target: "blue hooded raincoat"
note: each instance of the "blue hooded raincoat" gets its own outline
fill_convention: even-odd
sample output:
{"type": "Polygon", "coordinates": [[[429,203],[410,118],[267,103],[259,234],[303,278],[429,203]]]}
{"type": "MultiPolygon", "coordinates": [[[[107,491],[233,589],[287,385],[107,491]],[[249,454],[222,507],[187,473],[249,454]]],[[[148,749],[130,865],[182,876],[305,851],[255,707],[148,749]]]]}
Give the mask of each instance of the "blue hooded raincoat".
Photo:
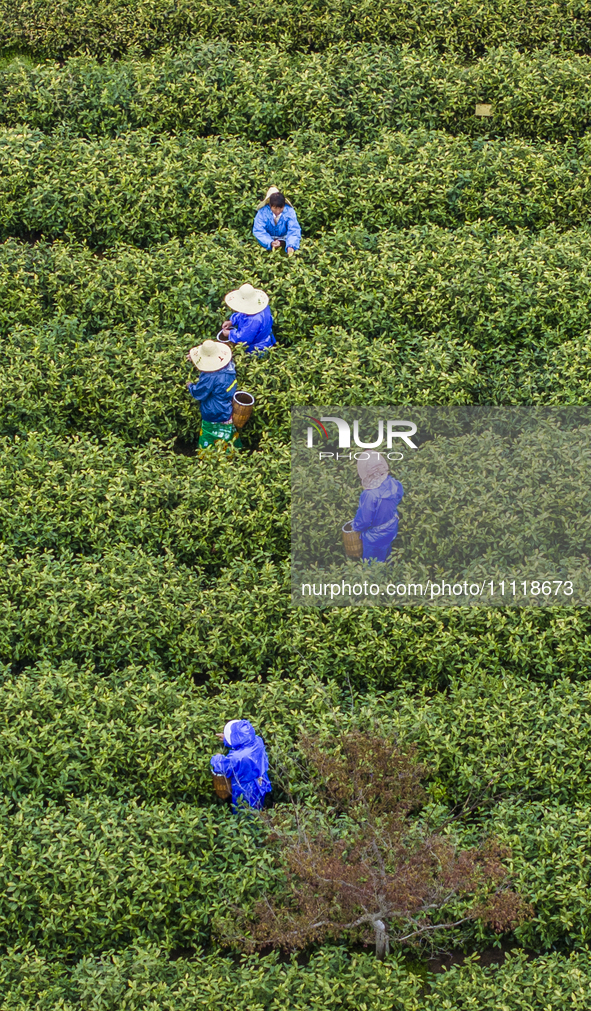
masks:
{"type": "Polygon", "coordinates": [[[232,802],[234,808],[242,796],[251,808],[259,808],[263,806],[264,797],[272,788],[268,775],[268,759],[262,738],[256,734],[252,725],[248,720],[233,720],[224,729],[224,744],[231,750],[227,756],[219,754],[212,756],[210,765],[214,773],[227,776],[231,780],[232,802]]]}
{"type": "Polygon", "coordinates": [[[188,390],[192,397],[200,403],[201,418],[205,421],[215,423],[226,423],[232,416],[232,400],[237,388],[236,370],[234,362],[230,361],[226,366],[216,372],[201,372],[197,383],[188,384],[188,390]]]}
{"type": "Polygon", "coordinates": [[[287,248],[291,247],[296,250],[300,248],[301,230],[295,211],[292,206],[286,203],[276,223],[273,212],[268,204],[262,207],[256,214],[253,227],[253,234],[261,246],[270,251],[272,241],[276,239],[284,240],[287,248]]]}
{"type": "Polygon", "coordinates": [[[244,343],[249,353],[265,351],[276,343],[272,328],[273,324],[273,318],[268,305],[263,311],[250,315],[239,312],[233,313],[230,318],[233,327],[229,332],[229,338],[234,343],[244,343]]]}
{"type": "Polygon", "coordinates": [[[359,506],[352,523],[352,529],[361,533],[363,548],[363,559],[375,559],[379,561],[385,561],[390,551],[392,543],[397,534],[399,521],[397,506],[403,498],[403,486],[389,474],[378,488],[363,491],[360,496],[359,506]]]}

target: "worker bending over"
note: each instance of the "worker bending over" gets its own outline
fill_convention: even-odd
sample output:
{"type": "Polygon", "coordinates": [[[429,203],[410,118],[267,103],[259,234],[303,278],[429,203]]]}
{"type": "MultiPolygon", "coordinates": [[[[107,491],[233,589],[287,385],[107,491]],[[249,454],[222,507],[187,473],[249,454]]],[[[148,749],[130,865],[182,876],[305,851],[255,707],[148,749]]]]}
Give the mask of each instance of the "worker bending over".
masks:
{"type": "Polygon", "coordinates": [[[267,192],[264,202],[258,207],[253,226],[253,234],[261,246],[268,250],[281,248],[285,248],[289,257],[299,248],[301,240],[301,229],[294,209],[277,187],[271,186],[267,192]]]}
{"type": "Polygon", "coordinates": [[[269,306],[269,299],[265,292],[259,289],[255,289],[251,284],[243,284],[240,288],[227,294],[224,301],[231,309],[235,310],[229,320],[225,321],[222,326],[222,332],[224,336],[234,343],[243,343],[249,353],[259,353],[264,352],[277,343],[273,333],[273,319],[269,306]]]}
{"type": "Polygon", "coordinates": [[[210,763],[213,772],[218,775],[224,775],[231,781],[232,804],[235,808],[241,798],[252,808],[262,809],[265,794],[271,791],[272,787],[267,774],[269,765],[264,743],[261,737],[255,734],[254,728],[247,719],[231,720],[225,725],[223,733],[216,735],[230,751],[227,755],[217,754],[212,757],[210,763]]]}
{"type": "Polygon", "coordinates": [[[359,459],[357,465],[358,474],[364,490],[360,496],[358,510],[352,522],[352,529],[361,533],[363,547],[363,559],[385,561],[389,555],[393,541],[397,534],[399,521],[397,507],[403,497],[403,485],[390,475],[388,462],[380,453],[370,452],[367,459],[359,459]]]}
{"type": "Polygon", "coordinates": [[[237,388],[236,369],[233,361],[231,348],[217,341],[208,340],[199,346],[192,348],[188,356],[200,373],[198,383],[188,383],[187,387],[192,397],[199,402],[202,422],[199,440],[199,448],[207,448],[217,440],[227,442],[235,448],[241,448],[240,436],[232,421],[232,400],[237,388]]]}

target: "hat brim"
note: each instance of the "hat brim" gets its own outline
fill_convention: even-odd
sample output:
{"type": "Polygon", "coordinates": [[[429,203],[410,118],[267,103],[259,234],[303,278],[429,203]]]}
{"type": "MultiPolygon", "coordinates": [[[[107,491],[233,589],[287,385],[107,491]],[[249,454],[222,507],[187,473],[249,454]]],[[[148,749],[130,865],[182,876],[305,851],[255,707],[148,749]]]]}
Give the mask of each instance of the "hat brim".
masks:
{"type": "Polygon", "coordinates": [[[235,311],[243,313],[247,315],[254,315],[264,310],[269,305],[269,299],[265,292],[259,289],[255,289],[256,297],[252,299],[245,299],[240,295],[239,290],[232,291],[225,296],[225,301],[228,306],[235,311]]]}
{"type": "Polygon", "coordinates": [[[231,348],[218,341],[220,350],[213,356],[204,356],[201,351],[202,346],[198,346],[189,350],[189,355],[195,367],[201,371],[208,372],[213,372],[218,371],[225,367],[232,359],[232,352],[231,348]]]}

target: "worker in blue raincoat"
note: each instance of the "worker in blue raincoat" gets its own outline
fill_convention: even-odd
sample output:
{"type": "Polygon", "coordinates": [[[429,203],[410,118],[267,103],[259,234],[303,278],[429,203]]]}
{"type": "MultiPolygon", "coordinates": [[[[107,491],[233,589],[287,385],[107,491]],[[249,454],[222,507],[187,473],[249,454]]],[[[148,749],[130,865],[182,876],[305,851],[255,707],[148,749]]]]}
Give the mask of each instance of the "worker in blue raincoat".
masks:
{"type": "Polygon", "coordinates": [[[244,344],[247,352],[261,354],[277,343],[273,331],[273,319],[269,306],[269,299],[265,292],[260,289],[256,289],[250,284],[243,284],[240,288],[227,294],[225,298],[226,305],[235,310],[229,320],[225,321],[222,327],[222,332],[225,337],[234,343],[244,344]]]}
{"type": "Polygon", "coordinates": [[[198,445],[201,450],[207,448],[217,441],[222,441],[237,449],[242,447],[239,433],[232,421],[233,397],[237,389],[236,369],[233,361],[231,348],[218,341],[205,341],[202,345],[192,348],[188,356],[200,373],[198,383],[187,383],[188,390],[193,399],[199,402],[201,415],[201,428],[198,445]]]}
{"type": "Polygon", "coordinates": [[[397,507],[403,497],[403,488],[401,483],[389,474],[388,462],[379,452],[367,452],[367,459],[359,458],[358,463],[358,474],[364,490],[360,496],[358,509],[352,523],[352,529],[360,532],[363,545],[363,559],[385,561],[389,555],[393,541],[397,535],[399,519],[397,507]]]}
{"type": "Polygon", "coordinates": [[[276,186],[271,186],[267,192],[264,202],[258,207],[253,226],[253,234],[261,246],[268,250],[274,250],[284,246],[289,257],[299,249],[301,240],[301,230],[295,210],[276,186]]]}
{"type": "Polygon", "coordinates": [[[225,776],[231,781],[232,797],[232,805],[236,808],[241,798],[252,808],[262,809],[265,794],[271,791],[272,787],[267,774],[269,764],[263,740],[256,734],[252,725],[247,719],[231,720],[225,725],[223,734],[217,735],[229,750],[228,755],[217,754],[212,757],[210,762],[213,773],[225,776]]]}

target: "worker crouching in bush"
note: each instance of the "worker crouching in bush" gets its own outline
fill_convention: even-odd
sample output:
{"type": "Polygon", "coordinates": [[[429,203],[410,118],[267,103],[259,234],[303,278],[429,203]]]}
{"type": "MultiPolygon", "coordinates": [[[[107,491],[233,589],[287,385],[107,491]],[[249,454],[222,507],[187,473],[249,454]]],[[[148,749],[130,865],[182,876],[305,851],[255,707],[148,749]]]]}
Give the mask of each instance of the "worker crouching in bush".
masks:
{"type": "Polygon", "coordinates": [[[299,248],[301,239],[301,229],[294,208],[276,186],[271,186],[267,192],[264,202],[258,207],[253,226],[253,234],[261,246],[268,250],[274,250],[281,247],[285,248],[289,257],[299,248]]]}
{"type": "Polygon", "coordinates": [[[393,478],[390,474],[387,460],[378,452],[367,453],[368,459],[358,459],[357,470],[364,490],[360,496],[358,510],[352,522],[352,529],[358,531],[361,535],[363,546],[363,559],[385,561],[389,555],[393,541],[397,534],[399,521],[397,507],[403,497],[403,488],[400,482],[393,478]]]}
{"type": "Polygon", "coordinates": [[[202,345],[192,348],[188,356],[200,373],[198,383],[188,383],[187,387],[191,396],[200,403],[202,424],[199,440],[199,448],[207,448],[219,439],[237,448],[241,448],[240,436],[232,421],[232,400],[237,387],[236,370],[230,347],[216,341],[205,341],[202,345]]]}
{"type": "Polygon", "coordinates": [[[263,805],[265,795],[273,789],[267,774],[269,764],[263,740],[257,735],[251,723],[245,719],[228,721],[222,734],[217,735],[229,750],[229,755],[215,754],[210,763],[214,774],[226,776],[231,781],[232,805],[236,808],[241,798],[252,808],[260,809],[263,805]]]}
{"type": "Polygon", "coordinates": [[[230,319],[224,322],[221,329],[224,336],[234,343],[244,344],[248,353],[263,353],[276,343],[273,331],[273,319],[269,306],[269,299],[265,292],[248,284],[243,284],[240,288],[227,294],[225,298],[226,304],[234,311],[230,319]]]}

